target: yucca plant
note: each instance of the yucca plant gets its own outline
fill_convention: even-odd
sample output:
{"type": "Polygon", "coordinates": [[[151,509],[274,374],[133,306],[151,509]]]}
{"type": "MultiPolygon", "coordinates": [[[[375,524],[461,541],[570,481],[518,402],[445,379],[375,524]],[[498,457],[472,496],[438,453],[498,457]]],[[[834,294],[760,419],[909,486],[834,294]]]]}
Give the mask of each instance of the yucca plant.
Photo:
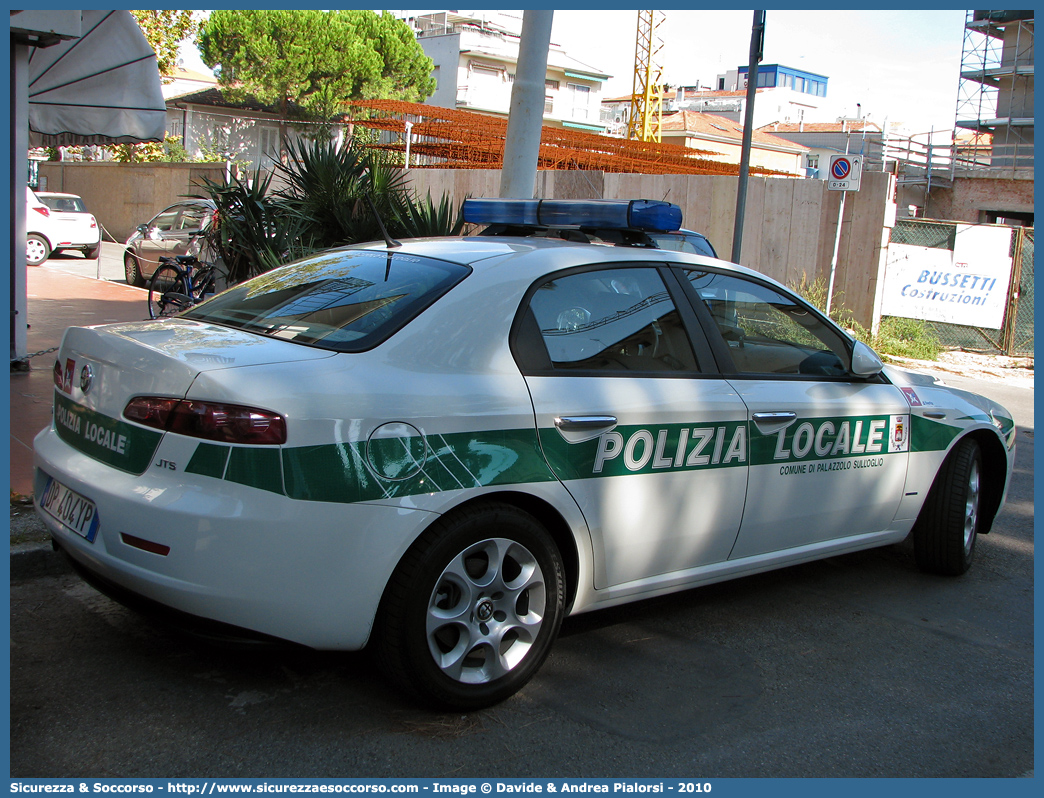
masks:
{"type": "Polygon", "coordinates": [[[316,250],[307,222],[290,212],[268,194],[272,176],[257,168],[249,180],[242,180],[234,175],[229,183],[219,183],[202,177],[202,186],[216,206],[215,219],[206,232],[207,243],[224,261],[229,284],[237,283],[316,250]]]}
{"type": "Polygon", "coordinates": [[[438,203],[434,202],[429,191],[423,200],[410,193],[405,193],[397,198],[393,198],[393,216],[392,223],[393,235],[406,238],[413,238],[435,236],[455,236],[461,234],[464,224],[461,208],[455,207],[448,195],[444,194],[438,203]]]}
{"type": "Polygon", "coordinates": [[[327,247],[373,240],[381,238],[379,226],[366,199],[367,194],[386,224],[394,215],[395,202],[407,192],[406,177],[380,153],[369,151],[355,145],[339,148],[331,141],[302,142],[296,145],[287,139],[284,144],[289,156],[288,163],[275,165],[285,184],[277,193],[280,203],[286,208],[308,222],[317,245],[327,247]]]}
{"type": "Polygon", "coordinates": [[[410,191],[406,175],[380,151],[369,150],[357,144],[339,148],[331,141],[284,141],[289,161],[276,164],[274,174],[255,170],[250,181],[233,176],[227,184],[202,178],[202,187],[217,206],[216,222],[208,232],[208,245],[226,261],[230,285],[312,252],[336,246],[382,239],[379,217],[392,237],[403,238],[461,234],[464,217],[445,194],[437,204],[429,194],[421,200],[410,191]],[[284,187],[270,191],[276,173],[284,187]]]}

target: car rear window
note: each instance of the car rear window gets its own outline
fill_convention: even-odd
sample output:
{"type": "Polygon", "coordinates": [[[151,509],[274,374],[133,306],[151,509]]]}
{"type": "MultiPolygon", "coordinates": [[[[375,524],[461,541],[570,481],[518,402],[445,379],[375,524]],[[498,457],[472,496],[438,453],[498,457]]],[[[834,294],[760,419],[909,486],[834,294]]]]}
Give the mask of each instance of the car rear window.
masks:
{"type": "Polygon", "coordinates": [[[86,207],[80,197],[65,197],[43,196],[38,195],[41,202],[53,211],[60,212],[86,212],[86,207]]]}
{"type": "Polygon", "coordinates": [[[469,274],[470,268],[444,261],[392,252],[361,250],[336,250],[299,261],[264,274],[239,285],[185,312],[183,317],[225,325],[281,339],[337,351],[350,352],[367,350],[387,339],[469,274]]]}

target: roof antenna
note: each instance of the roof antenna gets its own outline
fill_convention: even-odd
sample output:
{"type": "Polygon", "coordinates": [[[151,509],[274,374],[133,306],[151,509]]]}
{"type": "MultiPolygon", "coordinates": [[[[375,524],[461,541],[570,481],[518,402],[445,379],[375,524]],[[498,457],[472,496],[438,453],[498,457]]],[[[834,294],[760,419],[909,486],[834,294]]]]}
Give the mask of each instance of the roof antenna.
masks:
{"type": "Polygon", "coordinates": [[[401,247],[401,242],[391,238],[388,233],[373,201],[370,191],[366,191],[365,197],[382,234],[388,248],[401,247]]]}
{"type": "Polygon", "coordinates": [[[368,167],[364,168],[362,176],[367,179],[370,184],[365,191],[364,196],[375,219],[388,248],[401,247],[401,242],[391,238],[383,222],[372,198],[373,181],[368,167]]]}

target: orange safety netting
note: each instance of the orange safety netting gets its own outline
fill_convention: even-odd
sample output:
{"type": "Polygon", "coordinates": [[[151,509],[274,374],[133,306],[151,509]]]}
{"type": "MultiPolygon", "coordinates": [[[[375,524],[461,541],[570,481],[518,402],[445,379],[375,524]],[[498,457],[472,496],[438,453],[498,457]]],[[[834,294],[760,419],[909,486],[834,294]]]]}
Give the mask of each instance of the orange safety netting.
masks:
{"type": "MultiPolygon", "coordinates": [[[[507,128],[507,119],[477,113],[393,100],[370,100],[351,103],[352,125],[402,134],[411,122],[410,167],[470,169],[501,169],[507,128]]],[[[649,174],[694,174],[739,175],[739,165],[711,160],[715,153],[672,144],[631,140],[545,125],[542,130],[537,169],[570,170],[597,170],[607,172],[649,174]]],[[[376,148],[400,152],[406,151],[404,141],[376,144],[376,148]]],[[[749,173],[760,175],[780,175],[785,173],[752,166],[749,173]]]]}

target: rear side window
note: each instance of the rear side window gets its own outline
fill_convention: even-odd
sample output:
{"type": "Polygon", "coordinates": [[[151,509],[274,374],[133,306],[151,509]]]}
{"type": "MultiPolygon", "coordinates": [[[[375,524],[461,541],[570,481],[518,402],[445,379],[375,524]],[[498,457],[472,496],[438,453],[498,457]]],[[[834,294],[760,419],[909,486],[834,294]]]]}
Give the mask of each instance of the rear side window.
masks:
{"type": "Polygon", "coordinates": [[[539,286],[530,300],[530,310],[547,351],[552,369],[565,372],[580,371],[614,374],[697,372],[697,361],[678,311],[656,268],[613,268],[571,274],[548,281],[539,286]]]}
{"type": "Polygon", "coordinates": [[[433,259],[375,251],[339,250],[315,256],[268,272],[229,290],[185,312],[183,316],[335,351],[354,352],[372,348],[388,338],[470,273],[469,267],[433,259]]]}
{"type": "Polygon", "coordinates": [[[86,208],[81,198],[77,197],[57,197],[39,196],[41,202],[52,210],[59,212],[86,212],[86,208]]]}

